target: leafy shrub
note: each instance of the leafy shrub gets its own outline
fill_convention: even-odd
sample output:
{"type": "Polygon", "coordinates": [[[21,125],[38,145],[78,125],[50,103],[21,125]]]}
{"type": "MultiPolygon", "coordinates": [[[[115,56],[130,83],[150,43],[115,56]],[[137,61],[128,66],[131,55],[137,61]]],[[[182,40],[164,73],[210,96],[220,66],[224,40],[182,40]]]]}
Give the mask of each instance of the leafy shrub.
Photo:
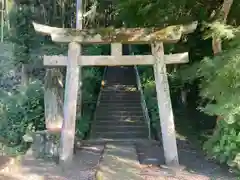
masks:
{"type": "Polygon", "coordinates": [[[100,88],[100,83],[102,79],[102,69],[100,68],[93,67],[83,68],[83,76],[82,97],[83,95],[82,102],[82,117],[80,118],[79,119],[80,115],[76,115],[78,116],[76,132],[78,138],[85,138],[88,134],[91,127],[92,126],[90,126],[94,117],[94,113],[97,101],[98,95],[100,88]]]}
{"type": "Polygon", "coordinates": [[[29,132],[33,132],[37,130],[44,130],[44,113],[43,90],[41,82],[31,82],[28,87],[22,87],[18,89],[16,93],[12,94],[1,90],[0,98],[1,106],[1,116],[0,133],[1,141],[7,146],[11,147],[16,148],[20,151],[27,147],[25,142],[24,142],[22,137],[29,132]]]}
{"type": "MultiPolygon", "coordinates": [[[[18,88],[14,94],[2,90],[0,93],[0,105],[1,109],[0,114],[1,118],[0,125],[0,138],[1,142],[7,147],[11,147],[11,151],[15,154],[24,150],[28,147],[24,141],[22,137],[26,134],[40,130],[45,130],[44,109],[44,92],[42,83],[39,81],[37,81],[30,83],[28,87],[22,87],[18,88]]],[[[83,70],[83,115],[81,119],[78,118],[77,123],[76,132],[78,137],[84,138],[89,131],[91,122],[95,108],[101,80],[102,76],[101,70],[97,68],[87,68],[83,70]]]]}
{"type": "Polygon", "coordinates": [[[213,135],[211,137],[204,145],[204,150],[207,151],[208,155],[211,159],[217,160],[221,163],[226,163],[231,167],[235,169],[240,169],[240,124],[238,123],[228,124],[226,121],[222,120],[220,122],[219,120],[213,135]]]}
{"type": "Polygon", "coordinates": [[[239,144],[240,136],[240,90],[240,75],[239,71],[240,63],[240,41],[239,37],[235,37],[237,38],[228,46],[231,47],[220,55],[216,56],[212,59],[206,58],[198,64],[197,76],[201,78],[201,96],[207,101],[206,105],[199,108],[204,112],[210,115],[215,116],[221,117],[217,125],[214,133],[206,143],[205,142],[204,148],[208,154],[221,163],[226,163],[230,166],[239,170],[240,170],[240,148],[239,144]]]}

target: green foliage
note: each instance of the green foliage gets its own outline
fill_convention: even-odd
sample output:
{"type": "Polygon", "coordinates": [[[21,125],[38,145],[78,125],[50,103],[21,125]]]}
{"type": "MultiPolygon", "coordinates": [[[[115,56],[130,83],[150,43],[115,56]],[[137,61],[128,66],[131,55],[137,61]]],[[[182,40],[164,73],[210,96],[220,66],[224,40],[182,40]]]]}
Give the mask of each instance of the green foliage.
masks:
{"type": "Polygon", "coordinates": [[[240,157],[239,159],[240,153],[240,124],[238,123],[229,124],[225,121],[223,120],[219,120],[213,135],[211,137],[204,145],[204,150],[207,151],[209,158],[216,160],[223,164],[227,164],[237,172],[239,172],[240,168],[240,157]],[[237,169],[239,170],[237,171],[235,170],[237,169]]]}
{"type": "MultiPolygon", "coordinates": [[[[82,68],[82,117],[78,112],[77,117],[76,133],[77,137],[81,139],[86,138],[90,130],[92,121],[94,117],[94,114],[98,96],[100,88],[100,84],[102,79],[103,73],[103,68],[93,67],[86,67],[82,68]]],[[[83,54],[90,55],[99,55],[105,51],[105,46],[97,46],[93,45],[91,46],[87,46],[83,48],[83,54]]]]}
{"type": "Polygon", "coordinates": [[[200,86],[201,90],[201,95],[204,99],[208,99],[209,101],[205,107],[201,109],[207,113],[211,115],[217,115],[221,116],[229,123],[234,123],[238,117],[239,112],[239,99],[238,95],[239,89],[240,75],[238,69],[240,66],[240,46],[238,45],[229,49],[221,54],[216,56],[212,59],[208,58],[204,58],[198,65],[197,76],[201,78],[201,82],[200,86]]]}
{"type": "Polygon", "coordinates": [[[210,57],[206,57],[201,61],[193,65],[190,69],[196,71],[194,78],[200,78],[200,85],[199,83],[200,90],[200,95],[204,103],[198,108],[203,112],[211,116],[216,116],[221,117],[214,131],[214,133],[205,144],[204,148],[209,155],[221,163],[227,163],[231,167],[240,169],[240,161],[239,156],[240,148],[239,144],[240,120],[240,77],[239,69],[240,65],[240,46],[239,35],[237,35],[235,39],[231,41],[226,45],[227,49],[220,54],[211,58],[210,57]]]}
{"type": "Polygon", "coordinates": [[[17,92],[13,94],[7,92],[1,91],[0,97],[1,107],[1,112],[0,133],[1,141],[5,146],[12,147],[18,151],[23,151],[27,144],[23,141],[23,137],[25,134],[33,132],[37,130],[44,130],[44,113],[43,90],[41,82],[33,82],[27,87],[23,87],[17,90],[17,92]]]}
{"type": "Polygon", "coordinates": [[[235,35],[235,34],[238,30],[235,28],[233,26],[224,24],[219,21],[215,21],[211,23],[203,23],[203,29],[208,29],[203,33],[205,33],[204,38],[205,39],[206,39],[210,38],[215,37],[223,39],[232,39],[235,35]]]}
{"type": "Polygon", "coordinates": [[[148,110],[151,122],[151,129],[156,132],[152,133],[155,135],[157,135],[154,133],[160,133],[159,112],[157,103],[156,90],[155,80],[153,74],[153,68],[151,67],[138,67],[139,72],[141,79],[141,81],[143,88],[144,95],[148,110]]]}
{"type": "Polygon", "coordinates": [[[83,68],[83,77],[82,96],[82,107],[83,105],[82,112],[82,117],[78,114],[77,126],[76,130],[77,134],[77,137],[81,138],[81,139],[86,137],[89,132],[90,128],[90,126],[94,117],[94,113],[97,101],[98,95],[100,88],[100,83],[102,79],[102,72],[101,68],[89,67],[85,68],[83,68]]]}
{"type": "Polygon", "coordinates": [[[40,37],[36,35],[32,24],[33,18],[33,14],[30,6],[26,5],[23,5],[19,6],[14,6],[11,10],[9,16],[11,27],[8,37],[8,40],[12,42],[14,45],[14,49],[15,63],[17,64],[24,63],[26,64],[31,62],[31,57],[30,53],[32,53],[33,49],[37,47],[39,44],[40,37]]]}
{"type": "MultiPolygon", "coordinates": [[[[91,114],[85,115],[81,117],[78,113],[77,119],[76,130],[76,137],[79,139],[83,139],[85,138],[87,133],[89,132],[90,128],[91,121],[90,117],[91,119],[91,114]]],[[[92,113],[91,111],[90,113],[92,113]]]]}
{"type": "Polygon", "coordinates": [[[12,53],[13,48],[13,44],[9,43],[0,43],[0,67],[2,67],[0,72],[0,76],[3,77],[10,73],[10,71],[14,69],[13,56],[13,51],[12,53]]]}
{"type": "Polygon", "coordinates": [[[159,0],[155,1],[149,0],[123,0],[117,4],[117,19],[121,19],[128,26],[164,26],[162,25],[181,23],[187,22],[197,19],[201,18],[203,19],[207,17],[207,9],[203,3],[197,3],[192,0],[159,0]],[[131,11],[128,10],[131,9],[131,11]]]}

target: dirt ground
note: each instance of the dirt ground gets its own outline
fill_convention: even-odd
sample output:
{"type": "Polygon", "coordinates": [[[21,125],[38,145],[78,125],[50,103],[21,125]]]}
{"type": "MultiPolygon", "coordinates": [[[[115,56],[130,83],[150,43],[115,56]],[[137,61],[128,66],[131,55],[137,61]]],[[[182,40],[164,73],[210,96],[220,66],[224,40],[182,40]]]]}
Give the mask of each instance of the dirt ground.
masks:
{"type": "Polygon", "coordinates": [[[102,145],[88,145],[90,146],[85,146],[80,149],[78,149],[74,158],[73,162],[70,166],[65,169],[53,162],[34,158],[30,149],[22,158],[12,158],[4,156],[0,157],[1,166],[0,173],[0,180],[94,180],[95,178],[96,168],[99,163],[104,146],[102,145]]]}
{"type": "Polygon", "coordinates": [[[172,172],[171,170],[163,168],[159,168],[164,164],[164,155],[163,148],[161,144],[148,144],[150,143],[142,144],[136,144],[136,148],[138,156],[139,156],[139,160],[143,167],[143,174],[146,174],[146,180],[237,180],[237,178],[233,173],[228,172],[227,168],[221,166],[217,164],[206,159],[202,153],[194,148],[189,142],[185,141],[178,141],[178,149],[179,161],[183,169],[178,171],[172,172]],[[153,166],[148,166],[149,162],[153,164],[153,166]],[[163,177],[156,177],[161,175],[163,177]]]}
{"type": "MultiPolygon", "coordinates": [[[[95,175],[104,150],[105,145],[101,145],[86,145],[80,149],[78,149],[72,165],[66,170],[63,169],[58,165],[52,162],[47,162],[43,160],[33,158],[30,151],[22,158],[17,158],[4,156],[0,156],[0,180],[96,180],[95,175]]],[[[152,145],[141,143],[136,145],[136,151],[138,155],[138,159],[140,163],[142,180],[237,180],[237,177],[230,173],[225,169],[214,163],[206,160],[202,155],[193,149],[187,146],[189,145],[180,146],[179,151],[180,163],[185,169],[181,171],[174,171],[162,168],[158,165],[164,164],[163,150],[161,145],[153,144],[152,145]],[[156,165],[147,165],[149,160],[156,165]]]]}

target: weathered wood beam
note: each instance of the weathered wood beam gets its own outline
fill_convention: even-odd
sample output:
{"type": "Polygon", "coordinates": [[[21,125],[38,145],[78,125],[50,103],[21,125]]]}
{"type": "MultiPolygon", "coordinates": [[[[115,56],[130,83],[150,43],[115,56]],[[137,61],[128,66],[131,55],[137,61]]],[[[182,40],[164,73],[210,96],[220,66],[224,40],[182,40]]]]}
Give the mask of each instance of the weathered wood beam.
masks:
{"type": "MultiPolygon", "coordinates": [[[[76,29],[81,30],[83,29],[83,8],[84,10],[83,6],[84,6],[83,0],[76,0],[76,29]]],[[[80,66],[78,67],[80,72],[78,73],[80,74],[79,83],[78,95],[77,108],[78,116],[79,114],[82,118],[82,78],[81,80],[82,74],[82,67],[80,66]]]]}
{"type": "Polygon", "coordinates": [[[123,48],[121,43],[112,43],[111,46],[111,54],[114,58],[115,56],[115,60],[120,57],[122,56],[122,48],[123,48]]]}
{"type": "Polygon", "coordinates": [[[161,129],[163,146],[166,165],[171,166],[179,166],[178,155],[176,140],[176,137],[173,112],[171,101],[169,89],[166,66],[164,62],[164,52],[163,43],[155,43],[153,44],[152,45],[152,51],[155,58],[154,71],[156,86],[157,98],[158,102],[159,114],[161,129]]]}
{"type": "Polygon", "coordinates": [[[76,116],[77,102],[78,92],[79,76],[80,76],[79,72],[79,68],[77,63],[81,48],[79,44],[72,41],[69,45],[68,55],[67,66],[66,83],[65,87],[64,108],[64,119],[62,127],[61,136],[61,146],[60,159],[60,163],[63,165],[67,165],[72,162],[74,145],[75,131],[76,116]]]}
{"type": "Polygon", "coordinates": [[[106,44],[114,42],[120,43],[133,44],[139,44],[143,43],[143,44],[154,41],[169,42],[175,42],[179,41],[182,35],[187,34],[194,32],[199,22],[195,21],[191,23],[186,25],[175,25],[164,28],[124,28],[116,29],[113,27],[94,29],[84,30],[64,28],[58,28],[40,24],[33,22],[33,25],[36,31],[43,34],[50,35],[53,41],[58,42],[65,42],[65,43],[74,41],[83,44],[94,44],[92,43],[101,44],[106,44]]]}
{"type": "MultiPolygon", "coordinates": [[[[129,55],[125,55],[123,56],[84,56],[78,57],[78,65],[85,66],[118,66],[139,65],[152,65],[156,62],[154,56],[150,55],[135,55],[133,56],[129,55]]],[[[189,57],[187,52],[183,53],[181,53],[166,55],[164,56],[164,60],[165,64],[175,64],[179,63],[180,64],[189,62],[189,57]]],[[[66,66],[67,64],[67,57],[65,56],[59,56],[55,55],[57,56],[44,56],[44,65],[47,66],[66,66]]]]}

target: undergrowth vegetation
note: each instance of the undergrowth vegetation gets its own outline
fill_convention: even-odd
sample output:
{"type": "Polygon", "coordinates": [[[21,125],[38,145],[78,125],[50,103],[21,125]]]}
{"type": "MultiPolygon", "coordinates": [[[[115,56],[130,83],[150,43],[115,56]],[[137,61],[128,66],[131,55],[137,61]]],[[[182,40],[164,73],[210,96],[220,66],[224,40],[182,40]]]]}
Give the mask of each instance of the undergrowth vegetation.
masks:
{"type": "Polygon", "coordinates": [[[22,137],[27,133],[36,131],[37,130],[44,130],[44,112],[43,91],[43,87],[41,82],[38,81],[30,83],[28,87],[19,87],[14,93],[10,93],[6,91],[1,91],[0,96],[1,110],[0,117],[1,115],[0,128],[0,132],[1,142],[4,149],[6,153],[14,154],[21,152],[26,149],[29,145],[24,142],[22,137]]]}
{"type": "Polygon", "coordinates": [[[201,90],[201,95],[203,99],[207,99],[208,101],[206,105],[199,108],[204,112],[210,115],[214,115],[219,117],[219,119],[216,128],[212,137],[205,143],[204,148],[207,152],[209,156],[215,159],[221,163],[227,163],[231,167],[238,170],[240,172],[240,107],[240,75],[239,71],[240,63],[240,40],[238,35],[234,40],[228,43],[228,47],[226,51],[212,59],[206,58],[197,65],[198,70],[197,76],[202,78],[202,83],[200,84],[201,90]]]}
{"type": "Polygon", "coordinates": [[[103,69],[101,68],[85,68],[83,72],[83,88],[82,86],[83,91],[82,112],[82,117],[77,119],[77,123],[76,134],[78,138],[83,139],[81,138],[85,138],[90,134],[88,134],[91,127],[91,124],[94,117],[94,114],[98,97],[99,92],[103,73],[103,69]]]}
{"type": "MultiPolygon", "coordinates": [[[[32,81],[30,81],[26,87],[18,83],[9,89],[1,88],[0,93],[0,145],[3,153],[7,153],[11,155],[17,155],[24,152],[31,145],[23,140],[23,136],[26,134],[30,134],[33,132],[46,129],[45,127],[44,106],[44,79],[37,77],[33,76],[32,81]]],[[[91,120],[92,121],[98,95],[100,88],[100,84],[102,77],[103,72],[103,68],[90,67],[92,68],[83,68],[82,73],[82,117],[78,114],[77,118],[76,135],[79,139],[86,138],[90,129],[91,120]]],[[[89,54],[99,53],[102,49],[95,47],[87,48],[89,54]]],[[[12,70],[17,70],[13,68],[15,66],[9,66],[9,67],[8,71],[12,70]]],[[[10,56],[9,57],[5,57],[9,62],[13,60],[10,56]]],[[[7,66],[4,66],[4,72],[7,72],[6,68],[8,68],[7,66]]],[[[0,76],[1,80],[5,74],[0,76]]],[[[13,77],[13,82],[15,78],[19,78],[17,77],[13,77]]],[[[55,54],[56,48],[54,52],[55,54]]]]}
{"type": "MultiPolygon", "coordinates": [[[[33,132],[45,129],[44,108],[44,92],[43,83],[40,81],[35,81],[30,83],[27,87],[21,86],[17,87],[15,92],[11,93],[3,90],[1,90],[0,97],[0,103],[1,107],[0,116],[1,119],[0,124],[0,139],[1,145],[5,153],[16,154],[23,152],[29,147],[28,143],[24,142],[23,137],[26,134],[30,134],[33,132]]],[[[84,69],[83,73],[84,77],[83,82],[83,104],[82,113],[83,115],[80,119],[78,116],[77,122],[76,133],[77,137],[81,139],[85,138],[90,129],[90,125],[92,120],[100,87],[100,83],[102,75],[102,70],[97,68],[90,68],[88,69],[84,69]]]]}

